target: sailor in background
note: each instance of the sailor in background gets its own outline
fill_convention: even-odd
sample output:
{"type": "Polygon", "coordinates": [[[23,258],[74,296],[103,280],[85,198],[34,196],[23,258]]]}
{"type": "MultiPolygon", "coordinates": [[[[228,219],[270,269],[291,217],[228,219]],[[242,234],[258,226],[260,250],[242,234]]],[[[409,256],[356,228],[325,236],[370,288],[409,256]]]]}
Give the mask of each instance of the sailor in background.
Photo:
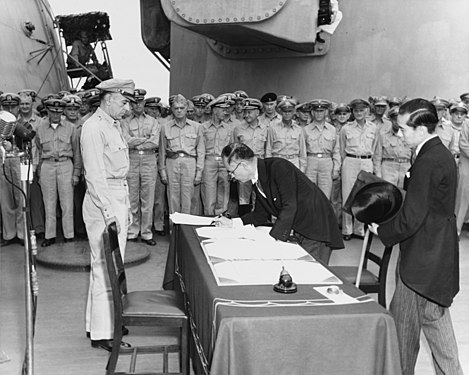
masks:
{"type": "Polygon", "coordinates": [[[276,94],[272,92],[270,92],[263,95],[260,100],[262,104],[262,108],[263,112],[259,117],[259,121],[263,123],[268,127],[275,121],[281,121],[281,115],[276,111],[277,101],[278,98],[276,94]]]}
{"type": "MultiPolygon", "coordinates": [[[[342,196],[346,199],[349,195],[351,191],[358,174],[362,170],[373,173],[373,164],[372,159],[377,139],[378,132],[375,124],[366,119],[367,115],[371,105],[364,99],[354,99],[350,104],[355,120],[343,126],[340,132],[340,151],[342,163],[341,176],[342,174],[342,196]]],[[[353,234],[360,237],[364,237],[364,231],[363,224],[356,220],[354,220],[350,214],[344,212],[342,216],[342,231],[344,240],[350,240],[353,234]]]]}
{"type": "MultiPolygon", "coordinates": [[[[17,242],[24,243],[24,236],[22,206],[22,196],[20,191],[12,186],[7,180],[7,178],[17,186],[21,186],[20,165],[20,158],[12,153],[4,161],[0,160],[0,201],[2,220],[4,246],[17,242]]],[[[17,94],[11,93],[4,93],[0,95],[0,103],[2,110],[9,112],[17,119],[19,112],[20,97],[17,94]]],[[[16,141],[13,137],[6,140],[8,145],[4,148],[8,151],[14,152],[17,148],[16,141]]]]}
{"type": "Polygon", "coordinates": [[[142,241],[150,246],[155,246],[156,242],[153,239],[152,229],[156,179],[157,179],[157,160],[159,141],[161,126],[155,118],[146,114],[144,110],[146,90],[142,89],[136,89],[134,93],[135,102],[131,104],[132,112],[122,123],[122,131],[129,148],[130,169],[127,178],[129,189],[132,218],[132,222],[128,229],[128,240],[133,241],[137,241],[140,233],[142,241]]]}
{"type": "MultiPolygon", "coordinates": [[[[162,182],[158,170],[156,171],[155,192],[154,198],[153,219],[153,224],[156,235],[165,236],[164,219],[165,207],[167,206],[166,201],[166,186],[162,182]]],[[[161,98],[157,97],[150,97],[145,99],[145,103],[144,105],[146,114],[156,119],[161,127],[161,122],[165,120],[161,116],[161,108],[162,110],[161,98]]],[[[157,162],[158,164],[158,149],[156,153],[157,162]]]]}
{"type": "Polygon", "coordinates": [[[201,184],[205,155],[205,150],[203,134],[201,125],[193,121],[186,118],[187,105],[187,101],[185,97],[179,94],[174,97],[171,107],[173,115],[173,119],[164,123],[161,129],[158,166],[162,182],[167,185],[167,189],[169,208],[170,213],[177,212],[191,214],[191,203],[194,192],[194,186],[201,184]]]}
{"type": "Polygon", "coordinates": [[[45,225],[46,223],[45,238],[40,246],[46,247],[56,242],[56,206],[59,199],[62,213],[62,225],[65,242],[74,241],[73,192],[74,186],[78,183],[82,165],[78,133],[74,126],[69,122],[61,118],[66,104],[62,99],[51,99],[45,102],[48,113],[48,118],[41,120],[35,139],[39,162],[37,170],[42,191],[46,215],[45,225]]]}
{"type": "Polygon", "coordinates": [[[306,176],[321,189],[328,199],[331,197],[333,181],[339,178],[340,170],[340,159],[339,140],[336,128],[326,121],[326,112],[329,107],[330,103],[321,99],[311,101],[313,117],[313,121],[303,129],[304,137],[306,141],[307,157],[307,161],[306,176]]]}
{"type": "Polygon", "coordinates": [[[126,112],[130,111],[130,102],[134,100],[134,82],[130,80],[112,79],[100,83],[97,87],[100,91],[100,106],[92,116],[84,123],[81,136],[81,146],[87,189],[83,206],[83,215],[86,226],[91,252],[91,263],[90,282],[86,313],[86,331],[90,333],[92,347],[112,351],[113,323],[112,295],[107,273],[104,252],[103,234],[107,226],[115,222],[117,227],[119,247],[123,257],[125,257],[130,202],[126,178],[129,170],[129,157],[127,145],[122,134],[120,122],[126,112]]]}

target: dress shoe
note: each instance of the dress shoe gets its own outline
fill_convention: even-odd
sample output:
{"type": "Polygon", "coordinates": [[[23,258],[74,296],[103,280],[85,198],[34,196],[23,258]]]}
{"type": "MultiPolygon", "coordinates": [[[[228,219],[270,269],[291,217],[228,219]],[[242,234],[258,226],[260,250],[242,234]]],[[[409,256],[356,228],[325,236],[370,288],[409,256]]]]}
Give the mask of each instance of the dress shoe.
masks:
{"type": "MultiPolygon", "coordinates": [[[[129,329],[127,327],[123,326],[122,327],[122,335],[125,336],[129,334],[129,329]]],[[[89,338],[91,338],[90,332],[87,331],[86,333],[86,337],[89,338]]]]}
{"type": "Polygon", "coordinates": [[[134,238],[128,238],[127,241],[134,242],[138,242],[138,237],[134,238]]]}
{"type": "Polygon", "coordinates": [[[165,236],[166,234],[167,233],[163,230],[159,231],[160,230],[155,230],[155,234],[157,234],[159,236],[165,236]]]}
{"type": "Polygon", "coordinates": [[[142,243],[143,242],[150,246],[155,246],[156,244],[156,242],[152,239],[142,239],[142,243]]]}
{"type": "Polygon", "coordinates": [[[75,238],[74,240],[74,237],[70,238],[64,238],[64,243],[74,242],[75,238]]]}
{"type": "Polygon", "coordinates": [[[41,247],[47,247],[55,243],[56,241],[56,239],[54,238],[49,238],[51,239],[46,239],[41,243],[41,247]]]}
{"type": "Polygon", "coordinates": [[[14,244],[22,244],[20,245],[24,246],[24,240],[22,240],[16,237],[13,238],[9,240],[3,240],[3,243],[2,241],[1,246],[8,246],[14,244]]]}
{"type": "Polygon", "coordinates": [[[346,241],[350,241],[351,239],[351,235],[343,235],[343,240],[346,241]]]}
{"type": "Polygon", "coordinates": [[[360,239],[364,239],[364,235],[357,234],[353,234],[352,237],[353,238],[360,239]]]}
{"type": "Polygon", "coordinates": [[[36,238],[37,240],[41,240],[45,238],[45,236],[44,232],[38,232],[40,233],[36,233],[36,238]]]}
{"type": "MultiPolygon", "coordinates": [[[[91,346],[94,348],[103,349],[109,352],[113,351],[112,350],[113,339],[109,339],[107,340],[91,340],[91,346]]],[[[131,348],[131,344],[122,341],[120,345],[124,348],[131,348]]]]}

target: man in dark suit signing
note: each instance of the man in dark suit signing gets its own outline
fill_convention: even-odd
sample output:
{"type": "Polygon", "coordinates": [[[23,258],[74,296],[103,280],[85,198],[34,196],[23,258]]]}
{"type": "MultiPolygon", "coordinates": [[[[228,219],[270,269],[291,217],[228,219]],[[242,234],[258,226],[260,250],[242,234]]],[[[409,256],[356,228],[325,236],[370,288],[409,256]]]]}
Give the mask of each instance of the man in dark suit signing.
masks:
{"type": "Polygon", "coordinates": [[[238,219],[231,220],[224,217],[216,219],[218,225],[225,226],[231,226],[242,220],[243,224],[263,225],[269,222],[272,216],[277,217],[269,234],[277,240],[286,241],[290,239],[292,235],[297,238],[300,245],[313,256],[327,264],[329,260],[332,249],[339,249],[344,247],[342,238],[334,212],[329,201],[322,191],[297,168],[287,160],[279,158],[270,158],[262,159],[255,157],[253,151],[243,143],[233,143],[224,147],[222,154],[224,164],[230,176],[241,182],[251,181],[256,195],[255,209],[238,219]]]}
{"type": "Polygon", "coordinates": [[[370,229],[378,234],[385,246],[400,244],[399,276],[397,280],[396,290],[391,303],[390,310],[395,319],[400,349],[402,370],[404,375],[413,374],[419,349],[420,331],[423,330],[431,350],[436,374],[462,374],[456,341],[448,308],[459,290],[459,249],[454,211],[457,181],[457,169],[453,156],[435,133],[438,117],[436,109],[433,104],[423,99],[412,99],[399,108],[398,123],[405,142],[415,150],[416,157],[404,180],[404,188],[407,192],[402,208],[393,219],[380,225],[372,224],[370,229]]]}

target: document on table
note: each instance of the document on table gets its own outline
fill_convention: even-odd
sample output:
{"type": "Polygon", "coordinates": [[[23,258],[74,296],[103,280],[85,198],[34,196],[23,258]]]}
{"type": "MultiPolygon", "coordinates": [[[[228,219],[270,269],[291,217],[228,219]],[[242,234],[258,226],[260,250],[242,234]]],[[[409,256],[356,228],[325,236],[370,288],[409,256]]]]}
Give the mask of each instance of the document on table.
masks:
{"type": "Polygon", "coordinates": [[[208,217],[185,214],[176,212],[172,214],[170,214],[170,218],[173,223],[176,224],[197,225],[211,225],[212,221],[213,221],[214,217],[208,217]]]}
{"type": "Polygon", "coordinates": [[[241,260],[237,261],[227,261],[213,264],[212,270],[219,286],[236,285],[272,285],[278,282],[280,273],[283,267],[289,272],[293,280],[297,284],[311,284],[334,285],[342,284],[341,280],[339,279],[320,263],[314,261],[300,260],[241,260]]]}

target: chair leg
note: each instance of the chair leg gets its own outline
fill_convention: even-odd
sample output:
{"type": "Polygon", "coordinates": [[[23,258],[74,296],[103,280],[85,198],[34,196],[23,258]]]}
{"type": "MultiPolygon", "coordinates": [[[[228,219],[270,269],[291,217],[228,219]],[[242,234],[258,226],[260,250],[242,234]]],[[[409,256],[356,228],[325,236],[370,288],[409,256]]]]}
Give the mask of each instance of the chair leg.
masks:
{"type": "Polygon", "coordinates": [[[189,326],[187,318],[183,324],[181,328],[180,343],[181,347],[180,358],[180,369],[183,375],[190,375],[190,366],[189,343],[189,326]]]}
{"type": "MultiPolygon", "coordinates": [[[[120,328],[118,329],[114,329],[114,335],[111,354],[110,354],[106,368],[106,375],[114,375],[117,363],[121,345],[122,337],[122,329],[120,328]]],[[[121,325],[118,326],[121,327],[121,325]]]]}

